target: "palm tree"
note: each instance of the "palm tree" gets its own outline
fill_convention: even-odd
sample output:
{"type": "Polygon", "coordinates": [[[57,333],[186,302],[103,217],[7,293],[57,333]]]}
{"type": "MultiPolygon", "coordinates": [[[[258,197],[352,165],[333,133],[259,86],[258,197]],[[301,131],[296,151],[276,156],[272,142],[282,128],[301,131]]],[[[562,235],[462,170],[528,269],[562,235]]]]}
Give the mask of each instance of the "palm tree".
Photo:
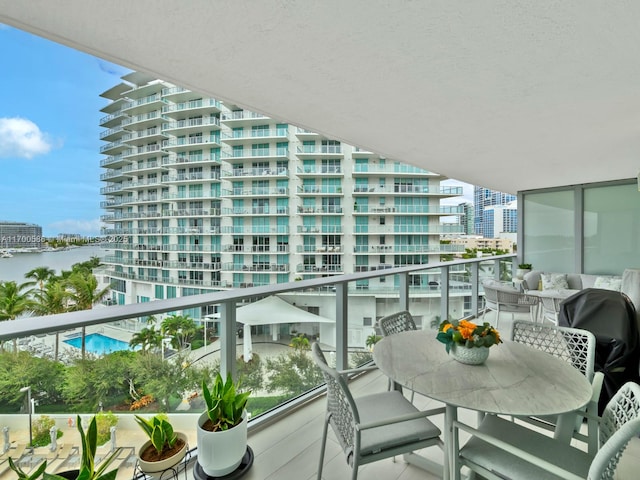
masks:
{"type": "MultiPolygon", "coordinates": [[[[4,282],[0,282],[0,321],[9,320],[13,320],[26,313],[32,311],[33,307],[33,303],[30,297],[30,291],[23,291],[30,286],[26,283],[18,284],[14,281],[8,281],[4,282]]],[[[17,340],[15,337],[13,341],[14,348],[14,352],[17,352],[17,340]]],[[[0,344],[0,349],[3,349],[2,344],[0,344]]]]}
{"type": "Polygon", "coordinates": [[[25,274],[25,278],[32,279],[39,284],[40,291],[44,290],[44,285],[46,281],[55,276],[55,270],[45,266],[41,266],[33,269],[25,274]]]}
{"type": "MultiPolygon", "coordinates": [[[[76,311],[92,309],[94,305],[98,303],[107,295],[110,290],[110,285],[100,290],[98,287],[98,282],[95,276],[89,272],[76,271],[69,276],[66,281],[70,289],[70,295],[71,301],[70,310],[76,311]]],[[[84,359],[86,350],[85,339],[86,327],[82,326],[82,331],[81,354],[84,359]]]]}
{"type": "MultiPolygon", "coordinates": [[[[54,280],[46,283],[44,289],[34,292],[34,300],[33,311],[38,315],[47,315],[63,313],[68,311],[71,294],[66,288],[63,282],[54,280]]],[[[56,330],[55,337],[54,360],[57,361],[59,352],[59,332],[56,330]]]]}
{"type": "Polygon", "coordinates": [[[146,354],[154,347],[160,347],[162,343],[163,337],[161,331],[156,330],[154,326],[144,328],[139,332],[135,333],[132,337],[129,343],[130,347],[141,346],[142,354],[146,354]]]}
{"type": "Polygon", "coordinates": [[[170,315],[162,321],[161,328],[162,333],[172,337],[172,345],[177,349],[182,350],[195,334],[198,330],[198,326],[193,319],[187,315],[170,315]]]}

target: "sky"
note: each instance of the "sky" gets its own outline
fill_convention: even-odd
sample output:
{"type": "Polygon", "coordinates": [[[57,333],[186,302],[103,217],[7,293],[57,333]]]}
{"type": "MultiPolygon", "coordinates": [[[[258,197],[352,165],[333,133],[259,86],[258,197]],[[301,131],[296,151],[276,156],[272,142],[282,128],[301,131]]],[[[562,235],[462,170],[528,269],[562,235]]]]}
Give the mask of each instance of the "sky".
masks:
{"type": "Polygon", "coordinates": [[[0,48],[3,66],[0,76],[0,220],[41,224],[44,236],[54,236],[60,233],[76,233],[90,237],[100,235],[100,186],[100,146],[104,143],[98,139],[102,130],[98,122],[105,114],[99,111],[109,102],[98,95],[117,83],[127,69],[16,29],[0,24],[0,48]]]}
{"type": "MultiPolygon", "coordinates": [[[[44,236],[56,236],[60,233],[74,233],[89,237],[100,235],[101,195],[100,160],[105,157],[98,152],[104,143],[99,138],[103,129],[98,123],[105,114],[99,111],[109,103],[99,95],[119,82],[128,69],[5,25],[0,24],[0,49],[3,65],[0,77],[0,220],[33,223],[42,226],[44,236]]],[[[465,198],[450,199],[442,203],[455,204],[472,200],[473,186],[449,179],[445,184],[464,186],[465,198]]]]}

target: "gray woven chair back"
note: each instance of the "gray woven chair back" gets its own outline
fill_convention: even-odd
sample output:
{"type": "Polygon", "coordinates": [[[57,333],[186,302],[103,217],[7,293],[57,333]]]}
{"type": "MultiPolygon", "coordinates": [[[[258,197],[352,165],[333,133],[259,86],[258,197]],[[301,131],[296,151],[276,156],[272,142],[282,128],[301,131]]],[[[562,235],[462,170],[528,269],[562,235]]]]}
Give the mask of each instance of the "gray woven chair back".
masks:
{"type": "Polygon", "coordinates": [[[619,389],[606,406],[601,418],[599,432],[599,440],[600,448],[593,461],[589,473],[589,479],[614,479],[615,470],[625,449],[631,438],[636,437],[640,434],[640,386],[632,382],[628,382],[619,389]]]}
{"type": "Polygon", "coordinates": [[[356,422],[360,422],[356,406],[345,379],[333,368],[328,365],[325,357],[318,343],[314,342],[312,345],[312,356],[315,363],[321,370],[327,386],[327,414],[329,417],[329,421],[349,463],[352,464],[355,437],[354,432],[354,426],[356,422]]]}
{"type": "Polygon", "coordinates": [[[378,322],[378,324],[384,336],[388,336],[394,334],[406,331],[417,330],[417,328],[414,319],[408,311],[401,311],[381,318],[378,322]]]}
{"type": "Polygon", "coordinates": [[[512,334],[512,340],[551,354],[569,363],[584,374],[589,381],[593,380],[594,370],[596,339],[592,333],[586,330],[548,325],[542,325],[526,321],[516,320],[513,325],[512,334]]]}
{"type": "Polygon", "coordinates": [[[492,286],[484,285],[483,283],[483,288],[485,296],[485,299],[490,302],[495,303],[499,300],[498,299],[497,289],[490,287],[492,286]]]}

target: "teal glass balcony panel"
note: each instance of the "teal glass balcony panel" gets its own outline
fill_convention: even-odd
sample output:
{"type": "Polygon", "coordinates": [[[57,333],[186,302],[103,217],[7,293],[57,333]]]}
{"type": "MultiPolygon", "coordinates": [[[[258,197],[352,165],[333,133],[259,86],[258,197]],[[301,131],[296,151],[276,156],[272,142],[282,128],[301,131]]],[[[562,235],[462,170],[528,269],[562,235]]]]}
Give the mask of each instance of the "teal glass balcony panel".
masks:
{"type": "Polygon", "coordinates": [[[206,98],[204,99],[191,100],[182,102],[165,104],[162,108],[162,114],[172,114],[180,112],[194,111],[187,113],[192,114],[199,111],[209,113],[220,113],[221,105],[220,101],[210,98],[206,98]]]}
{"type": "Polygon", "coordinates": [[[211,163],[220,165],[221,161],[220,154],[214,155],[209,155],[195,156],[193,157],[171,154],[167,157],[162,159],[162,166],[172,166],[186,164],[197,164],[200,166],[204,166],[211,163]]]}
{"type": "Polygon", "coordinates": [[[225,234],[250,235],[254,235],[267,234],[271,235],[278,234],[289,234],[290,228],[291,227],[283,225],[281,226],[274,226],[257,227],[247,226],[227,226],[221,227],[221,232],[225,234]]]}
{"type": "Polygon", "coordinates": [[[241,178],[246,179],[251,178],[274,177],[288,177],[288,169],[281,167],[275,168],[236,168],[232,170],[223,171],[223,177],[228,178],[241,178]]]}

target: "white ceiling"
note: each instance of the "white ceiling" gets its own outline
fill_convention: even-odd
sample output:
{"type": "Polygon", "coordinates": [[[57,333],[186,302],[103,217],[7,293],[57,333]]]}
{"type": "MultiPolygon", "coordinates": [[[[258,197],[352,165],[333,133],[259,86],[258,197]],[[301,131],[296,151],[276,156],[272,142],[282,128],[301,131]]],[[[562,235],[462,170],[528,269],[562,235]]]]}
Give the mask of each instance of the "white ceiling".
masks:
{"type": "Polygon", "coordinates": [[[511,193],[534,188],[635,177],[640,169],[640,63],[637,49],[640,42],[640,1],[538,1],[299,0],[259,1],[173,0],[0,0],[0,21],[119,64],[368,149],[468,182],[511,193]]]}

